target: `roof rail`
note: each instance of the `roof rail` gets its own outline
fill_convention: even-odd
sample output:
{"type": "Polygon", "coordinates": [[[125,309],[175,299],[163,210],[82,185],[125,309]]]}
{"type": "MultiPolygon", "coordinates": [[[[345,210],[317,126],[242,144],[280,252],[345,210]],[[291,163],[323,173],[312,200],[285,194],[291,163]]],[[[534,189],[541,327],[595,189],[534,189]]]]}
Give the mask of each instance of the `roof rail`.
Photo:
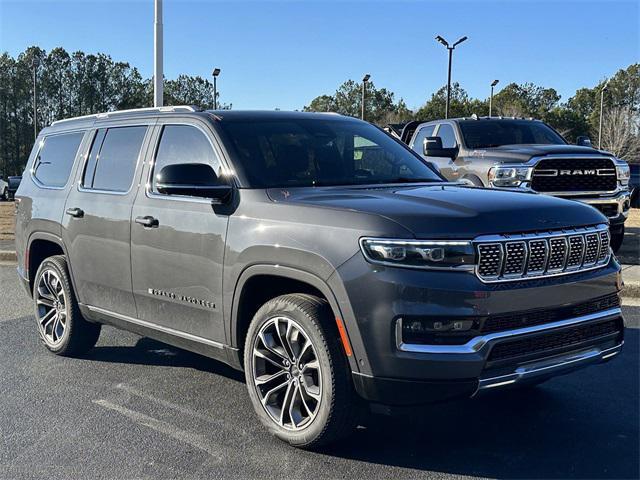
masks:
{"type": "Polygon", "coordinates": [[[122,110],[88,115],[58,120],[54,121],[51,125],[56,125],[64,122],[80,120],[81,119],[98,119],[109,118],[123,114],[146,113],[150,113],[155,112],[159,113],[168,112],[177,112],[181,111],[194,112],[203,111],[200,107],[189,105],[181,105],[179,106],[173,106],[151,107],[131,109],[122,110]]]}

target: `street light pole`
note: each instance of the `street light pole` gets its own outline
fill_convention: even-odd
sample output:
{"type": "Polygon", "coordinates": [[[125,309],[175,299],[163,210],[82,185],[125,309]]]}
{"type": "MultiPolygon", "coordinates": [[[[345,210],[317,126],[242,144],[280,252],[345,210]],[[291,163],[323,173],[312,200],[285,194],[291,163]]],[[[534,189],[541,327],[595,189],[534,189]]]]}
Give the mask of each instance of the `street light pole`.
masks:
{"type": "Polygon", "coordinates": [[[364,120],[365,116],[365,103],[366,89],[366,85],[370,78],[370,74],[366,74],[363,78],[362,83],[362,90],[361,111],[361,119],[364,120]]]}
{"type": "Polygon", "coordinates": [[[155,14],[154,25],[154,106],[159,107],[163,106],[163,27],[162,0],[154,0],[154,10],[155,14]]]}
{"type": "Polygon", "coordinates": [[[603,111],[604,95],[604,91],[607,89],[610,79],[607,79],[601,90],[600,109],[599,127],[598,144],[598,149],[602,149],[602,137],[603,117],[603,111]]]}
{"type": "Polygon", "coordinates": [[[438,35],[435,38],[437,41],[447,48],[448,52],[448,69],[447,92],[445,112],[445,118],[449,117],[450,104],[451,90],[451,83],[452,61],[453,50],[454,50],[456,46],[468,39],[467,36],[462,37],[458,40],[451,46],[449,44],[443,37],[438,35]]]}
{"type": "Polygon", "coordinates": [[[37,138],[38,128],[37,123],[37,70],[39,66],[40,62],[39,58],[34,56],[32,60],[33,80],[33,113],[34,135],[34,143],[37,138]]]}
{"type": "Polygon", "coordinates": [[[213,72],[212,73],[214,81],[214,110],[217,110],[218,106],[217,99],[217,78],[221,71],[219,68],[214,68],[213,72]]]}
{"type": "Polygon", "coordinates": [[[491,88],[490,100],[489,107],[489,115],[490,119],[492,115],[492,103],[494,92],[494,87],[498,84],[499,80],[497,79],[490,84],[491,88]]]}

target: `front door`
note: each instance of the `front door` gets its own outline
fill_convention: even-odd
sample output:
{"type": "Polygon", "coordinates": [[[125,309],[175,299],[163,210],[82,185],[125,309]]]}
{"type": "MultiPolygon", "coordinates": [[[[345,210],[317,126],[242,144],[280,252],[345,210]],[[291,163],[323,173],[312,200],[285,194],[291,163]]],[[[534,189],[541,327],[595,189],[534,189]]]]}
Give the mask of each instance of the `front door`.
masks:
{"type": "MultiPolygon", "coordinates": [[[[454,159],[447,157],[427,157],[428,160],[434,162],[438,167],[443,176],[449,180],[454,181],[458,180],[459,174],[457,166],[454,159]]],[[[441,138],[443,148],[454,148],[458,145],[452,125],[447,123],[441,123],[435,133],[436,136],[441,138]]]]}
{"type": "Polygon", "coordinates": [[[94,129],[91,146],[84,163],[79,169],[77,181],[71,188],[66,201],[62,235],[67,246],[78,299],[81,303],[135,318],[136,310],[132,291],[130,253],[131,211],[138,187],[146,147],[149,141],[151,129],[147,124],[136,123],[132,125],[112,125],[94,129]]]}
{"type": "Polygon", "coordinates": [[[196,119],[174,120],[169,119],[158,122],[157,140],[152,162],[145,169],[146,189],[141,189],[135,202],[132,215],[132,261],[133,289],[139,319],[176,333],[183,333],[219,343],[224,343],[224,326],[222,320],[222,271],[228,216],[220,211],[226,207],[214,206],[209,199],[162,194],[157,190],[154,179],[164,166],[175,164],[200,163],[210,164],[218,174],[223,170],[216,142],[207,124],[196,119]]]}

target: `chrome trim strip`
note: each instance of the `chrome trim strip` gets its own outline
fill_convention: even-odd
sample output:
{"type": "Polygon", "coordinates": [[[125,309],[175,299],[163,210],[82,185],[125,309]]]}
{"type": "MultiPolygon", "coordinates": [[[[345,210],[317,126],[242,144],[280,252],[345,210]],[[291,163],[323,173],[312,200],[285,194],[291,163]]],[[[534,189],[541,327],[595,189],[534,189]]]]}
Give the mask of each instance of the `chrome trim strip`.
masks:
{"type": "Polygon", "coordinates": [[[571,326],[585,322],[613,317],[621,316],[622,312],[620,308],[614,308],[595,313],[540,325],[493,333],[476,337],[470,340],[466,344],[460,345],[441,345],[411,344],[403,343],[402,338],[402,318],[397,319],[395,332],[396,336],[396,345],[399,350],[404,352],[436,354],[470,354],[479,353],[491,343],[496,341],[519,336],[537,333],[564,327],[571,326]]]}
{"type": "Polygon", "coordinates": [[[184,339],[211,346],[219,349],[223,349],[224,345],[218,342],[181,331],[142,320],[113,312],[102,308],[86,305],[86,306],[90,311],[113,317],[118,319],[164,333],[179,337],[184,339]]]}
{"type": "Polygon", "coordinates": [[[564,370],[578,367],[586,363],[591,363],[594,361],[603,361],[620,353],[624,341],[618,345],[603,350],[597,347],[585,351],[573,352],[557,357],[526,365],[517,368],[513,373],[492,377],[479,379],[478,390],[482,390],[514,384],[532,377],[542,377],[555,374],[557,370],[564,370]]]}

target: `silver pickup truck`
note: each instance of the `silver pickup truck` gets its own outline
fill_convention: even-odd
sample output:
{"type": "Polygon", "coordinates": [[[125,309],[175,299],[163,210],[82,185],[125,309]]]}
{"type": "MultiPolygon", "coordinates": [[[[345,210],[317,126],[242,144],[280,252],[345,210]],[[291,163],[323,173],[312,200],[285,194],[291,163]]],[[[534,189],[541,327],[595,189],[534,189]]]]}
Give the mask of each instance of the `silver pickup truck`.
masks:
{"type": "Polygon", "coordinates": [[[576,145],[571,145],[553,128],[539,120],[497,117],[474,117],[409,123],[402,129],[391,130],[414,150],[438,168],[448,180],[465,180],[479,186],[525,190],[581,201],[595,207],[609,219],[612,249],[617,252],[624,238],[624,224],[630,208],[630,195],[629,184],[630,172],[628,164],[608,152],[593,148],[587,137],[579,137],[576,145]]]}

